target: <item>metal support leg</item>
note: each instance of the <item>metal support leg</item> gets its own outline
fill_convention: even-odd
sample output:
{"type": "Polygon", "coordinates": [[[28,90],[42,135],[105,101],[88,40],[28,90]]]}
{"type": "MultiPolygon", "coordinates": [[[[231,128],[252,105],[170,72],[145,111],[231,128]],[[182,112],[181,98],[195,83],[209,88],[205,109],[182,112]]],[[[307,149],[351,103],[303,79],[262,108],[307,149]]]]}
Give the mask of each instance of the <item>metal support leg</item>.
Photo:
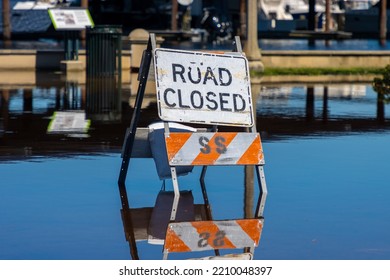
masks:
{"type": "Polygon", "coordinates": [[[163,254],[163,260],[167,260],[168,256],[168,252],[164,251],[163,254]]]}
{"type": "Polygon", "coordinates": [[[178,207],[180,196],[179,186],[178,183],[176,171],[176,167],[171,167],[171,171],[173,187],[174,191],[174,199],[171,212],[170,221],[175,221],[178,207]]]}
{"type": "Polygon", "coordinates": [[[266,184],[264,170],[263,166],[256,166],[257,175],[260,191],[259,197],[259,201],[257,206],[256,215],[257,218],[262,217],[263,217],[263,214],[266,200],[267,194],[268,193],[266,184]]]}
{"type": "MultiPolygon", "coordinates": [[[[180,196],[180,194],[178,182],[176,170],[176,166],[175,168],[174,166],[170,168],[171,170],[171,174],[174,192],[174,198],[172,207],[171,212],[170,221],[175,221],[178,207],[180,196]]],[[[164,140],[165,142],[165,138],[169,137],[170,132],[169,128],[169,124],[168,122],[164,122],[164,140]]]]}
{"type": "MultiPolygon", "coordinates": [[[[207,168],[207,166],[203,166],[200,178],[200,183],[203,197],[205,206],[206,208],[206,219],[208,220],[212,220],[211,206],[210,206],[207,193],[206,187],[204,179],[206,174],[207,168]]],[[[215,249],[214,251],[216,256],[219,256],[220,254],[220,253],[218,249],[215,249]]]]}
{"type": "Polygon", "coordinates": [[[128,198],[126,188],[124,184],[120,184],[119,187],[120,196],[122,207],[122,216],[126,237],[126,238],[129,244],[130,254],[133,260],[139,260],[139,258],[136,241],[135,237],[133,224],[130,207],[129,206],[128,198]]]}

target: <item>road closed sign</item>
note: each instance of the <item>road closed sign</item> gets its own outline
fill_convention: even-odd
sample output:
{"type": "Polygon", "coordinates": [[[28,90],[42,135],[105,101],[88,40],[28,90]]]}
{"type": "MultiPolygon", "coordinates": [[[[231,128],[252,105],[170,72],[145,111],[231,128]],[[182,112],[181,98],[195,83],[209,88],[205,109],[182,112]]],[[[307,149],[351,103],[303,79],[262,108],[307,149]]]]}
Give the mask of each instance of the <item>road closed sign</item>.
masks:
{"type": "Polygon", "coordinates": [[[244,56],[238,53],[221,54],[202,52],[195,52],[171,49],[157,48],[154,52],[154,59],[158,108],[159,116],[162,120],[193,123],[250,127],[254,124],[248,61],[244,56]]]}

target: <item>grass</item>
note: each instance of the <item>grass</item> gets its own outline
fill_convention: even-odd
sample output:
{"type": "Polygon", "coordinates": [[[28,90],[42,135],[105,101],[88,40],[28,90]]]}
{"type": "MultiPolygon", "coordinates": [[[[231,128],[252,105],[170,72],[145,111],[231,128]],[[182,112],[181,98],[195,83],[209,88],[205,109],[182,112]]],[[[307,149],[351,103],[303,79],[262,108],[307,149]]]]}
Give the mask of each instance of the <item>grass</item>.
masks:
{"type": "Polygon", "coordinates": [[[261,76],[284,75],[307,75],[311,76],[326,75],[356,75],[379,74],[383,74],[383,68],[348,68],[344,69],[336,68],[265,68],[264,72],[256,71],[251,71],[251,75],[256,76],[261,76]]]}

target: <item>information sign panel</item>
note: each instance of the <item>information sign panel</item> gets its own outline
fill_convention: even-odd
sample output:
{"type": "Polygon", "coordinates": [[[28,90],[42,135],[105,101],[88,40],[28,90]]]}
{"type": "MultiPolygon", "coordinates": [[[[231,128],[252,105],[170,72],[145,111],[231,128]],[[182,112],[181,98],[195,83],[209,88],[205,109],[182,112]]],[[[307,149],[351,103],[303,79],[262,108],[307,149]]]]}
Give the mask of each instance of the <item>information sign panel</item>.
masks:
{"type": "Polygon", "coordinates": [[[88,9],[77,8],[77,9],[66,8],[62,9],[56,8],[54,9],[49,9],[48,11],[54,27],[57,30],[82,30],[89,26],[93,28],[94,24],[88,9]]]}

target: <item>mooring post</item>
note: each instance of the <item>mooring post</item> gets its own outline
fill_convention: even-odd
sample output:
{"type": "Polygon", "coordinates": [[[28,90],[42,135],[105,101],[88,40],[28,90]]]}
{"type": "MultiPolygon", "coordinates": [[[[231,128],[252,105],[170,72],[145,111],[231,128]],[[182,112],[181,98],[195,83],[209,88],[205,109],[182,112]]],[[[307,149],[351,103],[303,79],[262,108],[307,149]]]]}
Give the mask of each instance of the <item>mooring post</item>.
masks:
{"type": "Polygon", "coordinates": [[[386,45],[387,29],[387,0],[381,0],[380,7],[380,14],[379,33],[379,37],[380,43],[383,47],[384,46],[386,45]]]}
{"type": "MultiPolygon", "coordinates": [[[[316,29],[316,14],[315,7],[316,1],[314,0],[309,0],[308,4],[309,4],[308,23],[308,30],[311,31],[315,31],[316,29]]],[[[308,44],[309,46],[313,46],[315,45],[315,41],[313,38],[309,38],[308,40],[308,44]]]]}
{"type": "Polygon", "coordinates": [[[3,0],[2,3],[2,14],[3,34],[3,38],[5,45],[8,44],[10,44],[11,38],[11,17],[10,4],[10,0],[3,0]]]}
{"type": "MultiPolygon", "coordinates": [[[[325,32],[330,32],[331,28],[332,19],[331,12],[331,2],[330,0],[326,0],[325,7],[325,32]]],[[[330,41],[329,40],[325,40],[326,47],[330,45],[330,41]]]]}
{"type": "Polygon", "coordinates": [[[177,0],[172,0],[171,18],[171,30],[173,31],[177,31],[177,18],[178,8],[178,4],[177,0]]]}

